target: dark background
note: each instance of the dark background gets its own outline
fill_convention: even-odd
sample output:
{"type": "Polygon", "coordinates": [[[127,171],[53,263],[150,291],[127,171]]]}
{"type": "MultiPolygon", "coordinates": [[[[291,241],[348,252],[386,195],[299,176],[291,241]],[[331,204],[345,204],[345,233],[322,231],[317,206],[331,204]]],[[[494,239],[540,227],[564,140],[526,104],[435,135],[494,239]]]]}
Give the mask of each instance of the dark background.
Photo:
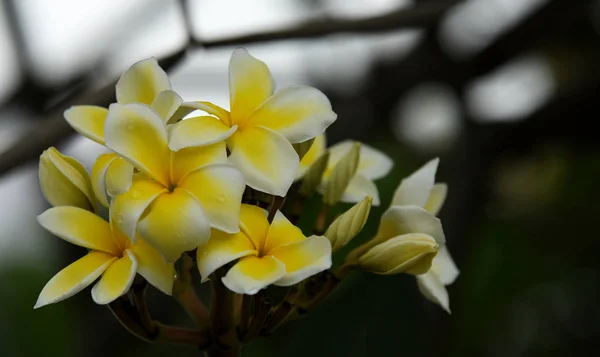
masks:
{"type": "MultiPolygon", "coordinates": [[[[107,105],[113,100],[115,79],[129,64],[149,56],[156,56],[172,77],[173,86],[186,100],[203,99],[227,106],[227,62],[232,49],[241,45],[269,65],[280,88],[290,84],[310,84],[323,90],[331,99],[339,120],[327,131],[330,144],[351,137],[383,150],[395,160],[394,172],[378,183],[382,200],[356,244],[374,234],[378,220],[400,179],[434,156],[442,158],[437,180],[449,183],[449,197],[441,213],[448,244],[462,275],[449,288],[452,316],[420,296],[413,277],[404,275],[386,277],[358,273],[351,276],[329,302],[304,318],[245,348],[248,356],[582,356],[600,336],[598,235],[597,222],[600,211],[600,157],[597,128],[600,81],[600,2],[580,0],[478,0],[452,1],[366,0],[156,1],[3,0],[0,4],[0,356],[125,356],[198,355],[192,348],[145,344],[129,335],[102,306],[94,305],[87,290],[69,300],[36,311],[32,309],[40,289],[53,275],[85,252],[43,231],[33,218],[47,208],[37,184],[37,157],[50,144],[83,161],[89,168],[103,148],[72,133],[61,116],[65,108],[75,104],[107,105]]],[[[189,323],[172,301],[152,290],[151,312],[166,323],[189,323]]],[[[207,286],[198,289],[206,298],[207,286]]]]}

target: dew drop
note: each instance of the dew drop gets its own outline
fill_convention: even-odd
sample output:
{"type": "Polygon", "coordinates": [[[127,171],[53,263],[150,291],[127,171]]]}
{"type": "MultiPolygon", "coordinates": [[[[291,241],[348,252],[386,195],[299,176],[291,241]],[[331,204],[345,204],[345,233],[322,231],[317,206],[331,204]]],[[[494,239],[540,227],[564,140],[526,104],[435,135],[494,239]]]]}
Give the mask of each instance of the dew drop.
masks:
{"type": "Polygon", "coordinates": [[[217,196],[217,200],[222,203],[226,202],[226,198],[224,194],[218,194],[217,196]]]}

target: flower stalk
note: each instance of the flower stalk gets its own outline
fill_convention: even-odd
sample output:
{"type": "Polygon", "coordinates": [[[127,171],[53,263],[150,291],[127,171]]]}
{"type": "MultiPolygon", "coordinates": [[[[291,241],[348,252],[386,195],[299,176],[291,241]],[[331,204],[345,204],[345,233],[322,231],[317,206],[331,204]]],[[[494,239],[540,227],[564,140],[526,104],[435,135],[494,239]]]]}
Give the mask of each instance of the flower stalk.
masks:
{"type": "Polygon", "coordinates": [[[193,286],[191,271],[195,266],[192,257],[187,254],[184,254],[178,263],[178,272],[177,277],[174,282],[173,291],[173,296],[186,312],[194,321],[201,330],[206,330],[209,328],[210,324],[209,312],[197,295],[193,286]]]}

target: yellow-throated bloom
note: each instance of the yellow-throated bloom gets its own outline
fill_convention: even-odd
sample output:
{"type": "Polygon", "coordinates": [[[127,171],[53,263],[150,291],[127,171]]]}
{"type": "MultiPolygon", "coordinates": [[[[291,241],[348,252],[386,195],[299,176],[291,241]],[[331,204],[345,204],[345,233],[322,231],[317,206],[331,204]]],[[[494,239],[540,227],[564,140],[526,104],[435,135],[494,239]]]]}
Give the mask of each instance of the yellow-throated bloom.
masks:
{"type": "MultiPolygon", "coordinates": [[[[150,106],[166,123],[182,103],[182,98],[171,89],[171,84],[167,74],[158,64],[154,57],[137,62],[123,73],[116,85],[116,99],[119,104],[141,103],[150,106]]],[[[103,206],[108,207],[108,201],[106,197],[106,193],[113,197],[128,190],[131,184],[133,172],[133,168],[126,160],[113,153],[101,155],[92,171],[92,180],[94,184],[94,190],[103,206]]],[[[99,106],[81,105],[69,108],[64,114],[66,120],[77,132],[101,145],[105,145],[104,132],[108,109],[99,106]]]]}
{"type": "Polygon", "coordinates": [[[201,277],[205,280],[217,269],[233,261],[238,260],[223,278],[223,283],[234,292],[242,294],[254,294],[271,284],[283,286],[289,286],[297,283],[317,273],[327,269],[331,266],[331,245],[327,238],[320,236],[305,237],[299,229],[289,222],[281,212],[277,212],[271,224],[267,220],[266,211],[258,207],[244,204],[241,209],[240,222],[240,232],[236,234],[228,234],[218,231],[213,231],[209,242],[197,250],[197,260],[201,277]]]}
{"type": "MultiPolygon", "coordinates": [[[[437,215],[445,200],[447,193],[447,186],[442,183],[435,183],[435,176],[439,160],[435,159],[429,162],[410,176],[404,179],[395,192],[390,210],[401,207],[397,209],[425,212],[429,214],[427,220],[433,222],[430,217],[437,215]]],[[[448,295],[445,286],[451,284],[458,277],[459,272],[450,255],[446,246],[442,245],[439,250],[438,254],[433,260],[431,269],[427,273],[416,276],[419,288],[423,295],[431,301],[443,307],[446,311],[450,312],[448,295]]]]}
{"type": "MultiPolygon", "coordinates": [[[[373,197],[372,205],[377,207],[380,203],[378,190],[373,181],[381,178],[387,175],[393,166],[393,161],[386,155],[380,151],[361,143],[360,150],[360,159],[356,173],[349,183],[340,201],[350,203],[355,203],[359,202],[368,196],[373,197]]],[[[323,175],[323,180],[319,190],[322,192],[324,187],[324,183],[328,180],[337,163],[347,154],[355,143],[354,141],[343,141],[328,148],[330,155],[326,170],[323,175]]],[[[315,160],[322,154],[316,151],[313,156],[315,160]]],[[[320,145],[315,148],[321,148],[320,145]]]]}
{"type": "Polygon", "coordinates": [[[220,139],[227,137],[227,144],[231,153],[229,160],[244,174],[248,186],[273,195],[284,196],[295,178],[300,159],[291,144],[305,141],[320,135],[338,117],[332,110],[329,100],[321,91],[309,86],[291,86],[274,93],[275,86],[268,67],[262,62],[253,57],[244,49],[239,48],[234,51],[230,61],[229,74],[230,96],[230,112],[209,102],[193,102],[181,104],[183,107],[202,110],[216,117],[198,117],[185,120],[171,126],[170,131],[171,144],[173,150],[212,143],[216,136],[220,139]]]}
{"type": "Polygon", "coordinates": [[[194,249],[208,240],[211,227],[231,233],[239,232],[239,216],[242,194],[245,188],[244,176],[234,167],[227,164],[225,143],[221,142],[206,146],[182,149],[176,152],[169,150],[166,125],[156,111],[143,104],[111,104],[105,125],[105,145],[130,162],[146,176],[133,181],[130,189],[112,200],[110,209],[115,214],[116,222],[130,239],[135,239],[136,228],[140,236],[160,251],[167,261],[174,261],[185,251],[194,249]]]}
{"type": "Polygon", "coordinates": [[[101,277],[92,290],[92,296],[94,301],[99,304],[106,304],[113,301],[128,291],[137,273],[141,275],[150,283],[165,293],[170,295],[172,291],[174,272],[173,264],[166,264],[157,251],[140,238],[134,245],[115,225],[107,222],[93,213],[77,207],[60,206],[49,209],[38,217],[38,222],[46,229],[55,235],[69,242],[91,250],[89,253],[57,273],[45,286],[39,296],[35,306],[37,308],[69,298],[85,288],[101,277]]]}

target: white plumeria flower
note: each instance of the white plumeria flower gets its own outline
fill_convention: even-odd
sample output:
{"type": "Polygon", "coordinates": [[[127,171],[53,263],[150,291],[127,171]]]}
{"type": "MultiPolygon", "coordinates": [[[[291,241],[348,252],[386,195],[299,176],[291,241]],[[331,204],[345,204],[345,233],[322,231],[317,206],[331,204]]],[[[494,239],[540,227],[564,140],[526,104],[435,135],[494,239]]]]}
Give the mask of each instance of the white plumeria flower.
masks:
{"type": "MultiPolygon", "coordinates": [[[[340,200],[347,203],[355,203],[359,202],[368,196],[373,198],[372,206],[378,206],[380,202],[378,190],[373,181],[382,178],[388,174],[393,166],[393,161],[384,153],[365,144],[361,143],[360,150],[360,159],[355,176],[352,178],[340,200]]],[[[355,142],[348,140],[336,144],[329,148],[330,155],[327,167],[323,175],[323,179],[319,190],[322,194],[325,185],[337,163],[350,151],[355,142]]]]}
{"type": "Polygon", "coordinates": [[[284,197],[296,176],[299,165],[299,157],[291,144],[307,141],[323,133],[337,118],[328,99],[321,91],[309,86],[291,86],[275,92],[275,85],[268,67],[262,62],[252,56],[244,48],[237,48],[232,55],[229,68],[230,102],[230,112],[209,102],[184,102],[182,106],[191,110],[200,109],[212,115],[183,120],[169,128],[171,150],[177,150],[187,147],[206,145],[212,143],[216,138],[220,140],[227,139],[227,145],[231,153],[229,160],[244,174],[248,186],[263,192],[284,197]]]}
{"type": "MultiPolygon", "coordinates": [[[[435,176],[439,162],[437,158],[427,163],[411,175],[403,180],[395,192],[391,207],[384,215],[384,217],[393,211],[399,221],[411,222],[411,233],[441,232],[441,223],[436,216],[443,205],[447,194],[447,185],[442,183],[435,183],[435,176]]],[[[431,269],[427,273],[417,276],[418,287],[425,297],[450,312],[448,295],[445,286],[453,283],[460,273],[453,261],[443,240],[435,239],[441,244],[437,255],[433,260],[431,269]]]]}

